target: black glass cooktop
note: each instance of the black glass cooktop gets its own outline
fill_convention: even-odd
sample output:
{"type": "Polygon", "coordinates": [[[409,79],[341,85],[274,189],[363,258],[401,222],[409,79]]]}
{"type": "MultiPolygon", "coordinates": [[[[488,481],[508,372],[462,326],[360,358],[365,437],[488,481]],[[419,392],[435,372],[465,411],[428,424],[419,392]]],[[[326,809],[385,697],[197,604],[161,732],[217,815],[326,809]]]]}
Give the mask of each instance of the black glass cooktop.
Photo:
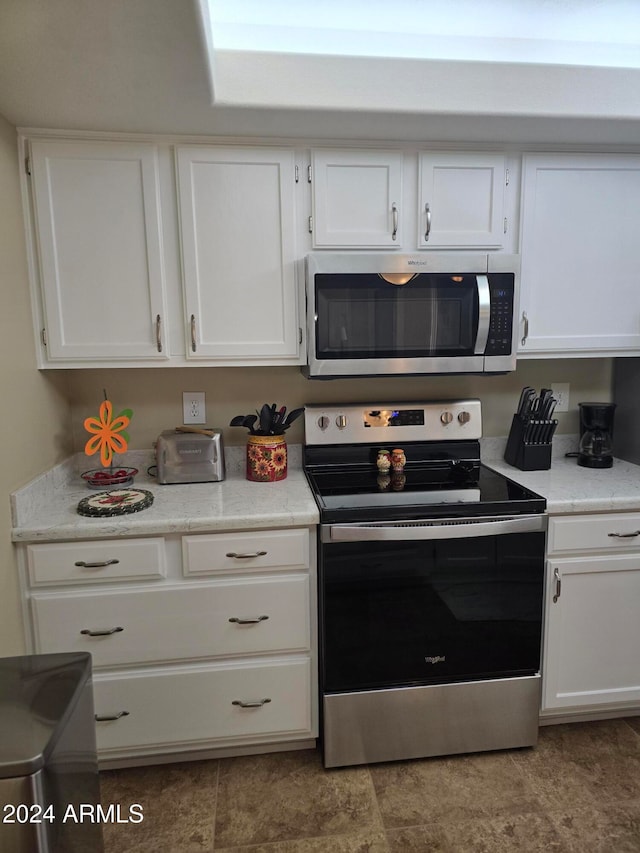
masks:
{"type": "Polygon", "coordinates": [[[341,468],[305,470],[320,511],[322,523],[446,517],[509,515],[545,512],[547,500],[481,464],[462,463],[445,469],[437,467],[408,467],[401,473],[380,474],[372,465],[365,470],[350,470],[341,468]]]}

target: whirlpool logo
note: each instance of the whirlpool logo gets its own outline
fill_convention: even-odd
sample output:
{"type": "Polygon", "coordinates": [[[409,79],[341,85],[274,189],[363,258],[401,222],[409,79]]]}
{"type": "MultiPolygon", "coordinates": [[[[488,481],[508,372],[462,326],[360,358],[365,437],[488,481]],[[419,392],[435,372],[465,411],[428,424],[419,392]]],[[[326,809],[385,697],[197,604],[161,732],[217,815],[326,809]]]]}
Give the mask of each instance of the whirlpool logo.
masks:
{"type": "Polygon", "coordinates": [[[437,655],[433,656],[425,656],[425,663],[435,664],[445,662],[447,656],[443,655],[437,655]]]}

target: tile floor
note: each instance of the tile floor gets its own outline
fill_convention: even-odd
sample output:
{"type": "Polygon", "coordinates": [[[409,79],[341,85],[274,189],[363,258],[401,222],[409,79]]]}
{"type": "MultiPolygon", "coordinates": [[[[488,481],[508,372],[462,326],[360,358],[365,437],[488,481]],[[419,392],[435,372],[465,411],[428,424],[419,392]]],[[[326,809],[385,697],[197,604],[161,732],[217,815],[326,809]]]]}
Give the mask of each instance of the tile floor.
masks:
{"type": "Polygon", "coordinates": [[[574,853],[623,853],[640,850],[640,717],[542,728],[537,748],[409,761],[324,771],[319,752],[311,750],[102,772],[101,777],[103,803],[121,803],[123,816],[133,802],[142,804],[145,813],[141,824],[106,824],[105,832],[106,853],[198,853],[220,851],[231,853],[442,853],[529,853],[535,851],[574,853]]]}

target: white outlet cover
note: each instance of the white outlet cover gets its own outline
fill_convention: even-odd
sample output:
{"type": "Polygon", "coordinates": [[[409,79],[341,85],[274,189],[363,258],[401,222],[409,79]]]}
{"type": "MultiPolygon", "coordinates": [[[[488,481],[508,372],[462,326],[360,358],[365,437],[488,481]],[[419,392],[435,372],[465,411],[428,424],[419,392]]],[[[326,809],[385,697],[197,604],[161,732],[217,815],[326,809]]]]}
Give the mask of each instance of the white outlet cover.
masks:
{"type": "Polygon", "coordinates": [[[200,424],[206,424],[205,392],[183,392],[183,424],[187,425],[200,424]]]}
{"type": "Polygon", "coordinates": [[[554,412],[567,412],[569,409],[569,405],[570,383],[551,382],[552,395],[558,401],[554,412]]]}

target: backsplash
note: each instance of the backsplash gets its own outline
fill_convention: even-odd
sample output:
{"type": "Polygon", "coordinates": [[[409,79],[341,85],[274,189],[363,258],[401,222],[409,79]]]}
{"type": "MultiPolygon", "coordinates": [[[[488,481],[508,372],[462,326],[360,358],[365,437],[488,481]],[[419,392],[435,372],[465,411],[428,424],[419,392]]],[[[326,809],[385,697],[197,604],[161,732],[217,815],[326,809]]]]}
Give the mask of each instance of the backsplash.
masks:
{"type": "MultiPolygon", "coordinates": [[[[520,360],[516,372],[494,376],[463,375],[311,381],[304,378],[297,367],[134,369],[88,369],[67,372],[67,390],[72,411],[73,450],[82,451],[88,436],[83,427],[84,418],[94,414],[106,390],[115,408],[132,408],[133,416],[129,429],[131,450],[151,447],[161,431],[183,424],[182,391],[205,391],[207,425],[223,429],[225,447],[245,446],[247,430],[227,425],[239,413],[257,410],[265,402],[286,405],[289,410],[312,403],[421,401],[476,397],[483,402],[483,437],[506,437],[523,385],[530,385],[537,389],[561,382],[570,384],[570,410],[566,413],[557,413],[559,424],[557,435],[578,433],[577,402],[588,400],[611,401],[612,359],[558,359],[554,360],[520,360]]],[[[298,419],[287,433],[288,444],[302,444],[304,440],[303,419],[298,419]]]]}

